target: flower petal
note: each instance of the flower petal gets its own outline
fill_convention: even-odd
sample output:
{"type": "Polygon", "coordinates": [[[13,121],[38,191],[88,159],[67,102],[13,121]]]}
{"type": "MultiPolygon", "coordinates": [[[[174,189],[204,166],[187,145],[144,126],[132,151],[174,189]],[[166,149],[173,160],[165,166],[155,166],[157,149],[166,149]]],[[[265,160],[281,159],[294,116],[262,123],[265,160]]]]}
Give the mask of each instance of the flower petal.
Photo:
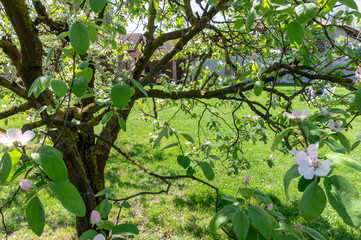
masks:
{"type": "Polygon", "coordinates": [[[306,110],[303,110],[300,115],[299,118],[302,120],[306,118],[309,114],[309,112],[306,108],[306,110]]]}
{"type": "Polygon", "coordinates": [[[314,175],[314,169],[311,167],[304,165],[300,165],[298,168],[299,173],[304,176],[305,179],[313,179],[314,175]]]}
{"type": "Polygon", "coordinates": [[[361,139],[361,135],[357,135],[359,136],[356,136],[356,139],[360,140],[361,139]]]}
{"type": "Polygon", "coordinates": [[[13,144],[11,140],[5,136],[1,134],[0,135],[0,142],[6,146],[12,146],[13,144]]]}
{"type": "Polygon", "coordinates": [[[21,138],[22,134],[21,130],[17,129],[9,129],[9,131],[8,129],[6,133],[11,142],[19,140],[21,138]]]}
{"type": "Polygon", "coordinates": [[[309,166],[309,158],[305,152],[301,151],[296,154],[295,163],[299,165],[300,166],[309,166]]]}
{"type": "Polygon", "coordinates": [[[285,114],[288,118],[293,119],[297,118],[293,115],[287,112],[285,112],[285,114]]]}
{"type": "Polygon", "coordinates": [[[315,175],[320,176],[328,176],[326,175],[330,172],[331,168],[331,166],[330,168],[331,163],[329,159],[325,160],[320,163],[319,162],[319,166],[315,171],[315,175]]]}
{"type": "Polygon", "coordinates": [[[35,133],[33,131],[29,130],[28,130],[20,137],[19,141],[21,142],[22,146],[24,146],[28,144],[35,136],[35,133]]]}
{"type": "Polygon", "coordinates": [[[333,130],[335,129],[335,123],[333,119],[330,119],[329,122],[329,126],[328,127],[333,130]]]}
{"type": "Polygon", "coordinates": [[[290,152],[291,155],[295,156],[299,151],[292,149],[290,152]]]}

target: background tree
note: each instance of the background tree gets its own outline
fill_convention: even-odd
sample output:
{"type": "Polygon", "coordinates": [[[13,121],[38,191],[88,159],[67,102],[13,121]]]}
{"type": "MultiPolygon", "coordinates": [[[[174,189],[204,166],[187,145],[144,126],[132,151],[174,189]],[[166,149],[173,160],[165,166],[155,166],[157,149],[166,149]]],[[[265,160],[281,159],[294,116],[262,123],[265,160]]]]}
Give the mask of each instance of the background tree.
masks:
{"type": "MultiPolygon", "coordinates": [[[[92,227],[90,220],[91,213],[104,199],[103,195],[95,195],[105,189],[104,170],[112,148],[146,172],[164,182],[168,186],[163,192],[168,192],[172,180],[180,178],[190,178],[214,187],[193,175],[186,160],[179,161],[188,169],[187,175],[173,176],[162,176],[147,169],[125,153],[121,146],[114,145],[122,130],[126,130],[127,119],[136,102],[146,98],[152,99],[154,114],[157,118],[156,99],[189,99],[192,103],[207,106],[203,99],[217,98],[232,103],[234,124],[228,126],[233,134],[223,141],[223,152],[226,157],[242,148],[240,143],[248,136],[238,121],[236,113],[246,103],[274,131],[278,133],[290,126],[283,116],[284,111],[292,111],[292,102],[297,96],[302,96],[309,85],[315,80],[344,87],[352,91],[356,90],[352,80],[353,74],[346,74],[355,70],[360,60],[359,36],[335,40],[330,36],[336,26],[347,29],[344,22],[358,22],[360,14],[354,1],[338,1],[350,7],[351,11],[335,13],[331,12],[337,1],[249,1],[230,1],[224,0],[203,2],[179,1],[125,1],[101,0],[49,1],[1,0],[1,37],[0,44],[4,57],[2,68],[4,73],[0,78],[0,85],[14,93],[13,97],[19,103],[0,113],[0,118],[4,119],[26,111],[37,113],[33,121],[23,126],[23,131],[41,128],[45,139],[50,138],[53,146],[61,152],[67,168],[68,178],[81,195],[86,207],[85,215],[76,216],[78,236],[92,227]],[[137,19],[144,23],[146,42],[132,69],[127,72],[116,68],[120,57],[124,55],[125,45],[119,42],[120,35],[124,34],[128,19],[137,19]],[[166,64],[177,58],[184,59],[185,75],[177,86],[166,85],[162,88],[154,88],[152,81],[166,64]],[[207,58],[224,59],[223,67],[231,70],[232,76],[224,77],[203,67],[207,58]],[[291,95],[275,89],[276,81],[286,77],[300,85],[302,89],[291,95]],[[269,92],[269,100],[266,106],[250,99],[249,91],[258,95],[263,91],[269,92]],[[169,51],[158,57],[157,49],[170,40],[174,47],[169,51]],[[146,65],[153,59],[159,59],[158,63],[145,74],[146,65]],[[328,42],[322,52],[315,46],[318,41],[328,42]],[[330,68],[330,63],[342,58],[346,60],[330,68]],[[105,123],[100,132],[95,132],[95,125],[105,123]],[[102,66],[111,66],[112,71],[105,72],[102,66]],[[274,113],[273,108],[279,109],[279,113],[274,113]]],[[[307,148],[307,138],[298,138],[298,131],[287,131],[285,150],[290,149],[299,144],[307,148]]],[[[167,134],[175,134],[192,140],[189,135],[176,133],[165,123],[155,145],[167,134]]],[[[205,176],[212,181],[213,167],[205,162],[199,164],[205,176]]],[[[343,125],[348,127],[358,115],[354,104],[350,108],[350,120],[343,125]]],[[[47,181],[56,182],[44,168],[47,181]]],[[[181,108],[191,113],[191,109],[181,108]]]]}

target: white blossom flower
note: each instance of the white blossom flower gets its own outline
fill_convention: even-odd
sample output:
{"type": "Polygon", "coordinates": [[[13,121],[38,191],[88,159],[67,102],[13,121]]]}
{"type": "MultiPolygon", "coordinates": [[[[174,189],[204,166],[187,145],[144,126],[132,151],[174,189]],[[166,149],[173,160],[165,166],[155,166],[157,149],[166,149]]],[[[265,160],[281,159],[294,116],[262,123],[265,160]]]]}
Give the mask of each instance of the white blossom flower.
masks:
{"type": "Polygon", "coordinates": [[[27,145],[35,136],[34,132],[30,131],[32,130],[27,130],[24,134],[20,131],[22,130],[14,129],[10,129],[6,131],[7,137],[1,134],[0,135],[0,142],[6,146],[11,146],[16,145],[17,147],[19,143],[23,146],[27,145]]]}
{"type": "Polygon", "coordinates": [[[270,156],[271,161],[272,160],[274,160],[274,157],[272,153],[270,156]]]}
{"type": "Polygon", "coordinates": [[[314,175],[323,177],[327,175],[330,171],[331,167],[330,168],[331,163],[329,159],[319,162],[318,157],[318,149],[319,145],[318,143],[310,145],[307,149],[307,153],[303,151],[299,151],[296,155],[295,161],[298,166],[299,164],[298,170],[300,174],[304,176],[305,179],[313,179],[314,175]]]}
{"type": "Polygon", "coordinates": [[[330,113],[327,108],[328,107],[323,107],[321,110],[321,115],[323,115],[327,117],[333,117],[334,113],[330,113]]]}
{"type": "Polygon", "coordinates": [[[361,140],[361,134],[357,136],[356,135],[356,139],[361,140]]]}
{"type": "Polygon", "coordinates": [[[346,127],[342,127],[343,123],[343,121],[339,120],[338,120],[335,122],[332,118],[331,120],[330,118],[328,127],[336,132],[338,132],[346,129],[346,127]]]}
{"type": "Polygon", "coordinates": [[[296,156],[296,155],[299,151],[292,149],[290,152],[291,155],[296,156]]]}
{"type": "Polygon", "coordinates": [[[257,59],[258,55],[256,52],[253,52],[251,56],[251,57],[253,60],[257,59]]]}
{"type": "Polygon", "coordinates": [[[302,111],[297,110],[293,110],[292,114],[287,112],[285,112],[285,114],[288,118],[293,119],[298,119],[303,120],[309,115],[309,111],[307,109],[302,111]]]}

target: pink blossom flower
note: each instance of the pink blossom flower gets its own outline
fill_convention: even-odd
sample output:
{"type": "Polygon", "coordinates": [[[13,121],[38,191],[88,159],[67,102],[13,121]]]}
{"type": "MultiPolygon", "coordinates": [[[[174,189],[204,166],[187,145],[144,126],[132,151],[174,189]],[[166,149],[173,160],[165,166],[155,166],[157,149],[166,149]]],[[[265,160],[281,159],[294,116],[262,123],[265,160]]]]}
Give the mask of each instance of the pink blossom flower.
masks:
{"type": "Polygon", "coordinates": [[[93,240],[105,240],[105,237],[101,234],[99,234],[95,236],[93,240]]]}
{"type": "Polygon", "coordinates": [[[92,223],[96,223],[100,221],[101,219],[100,213],[98,211],[94,210],[91,212],[91,220],[94,222],[92,223]]]}
{"type": "Polygon", "coordinates": [[[300,174],[304,176],[305,179],[313,179],[314,175],[323,177],[325,176],[330,172],[331,168],[330,166],[331,164],[329,159],[319,162],[318,157],[318,148],[319,144],[318,143],[310,145],[307,149],[307,153],[303,151],[299,151],[296,155],[295,161],[298,166],[299,164],[298,170],[300,174]]]}
{"type": "Polygon", "coordinates": [[[307,110],[299,111],[297,110],[293,110],[292,114],[291,114],[287,112],[285,112],[285,114],[288,118],[293,119],[298,119],[303,120],[309,115],[309,111],[306,109],[307,110]]]}
{"type": "Polygon", "coordinates": [[[336,132],[338,132],[346,129],[346,127],[342,127],[343,123],[343,121],[339,120],[338,120],[335,122],[332,118],[331,120],[330,118],[328,127],[336,132]]]}
{"type": "Polygon", "coordinates": [[[270,205],[269,203],[268,210],[272,211],[273,207],[273,206],[272,202],[270,205]]]}
{"type": "Polygon", "coordinates": [[[24,179],[20,182],[20,186],[23,190],[27,191],[31,189],[33,187],[30,181],[26,179],[24,179]]]}
{"type": "Polygon", "coordinates": [[[302,230],[303,227],[299,222],[296,226],[296,227],[298,230],[302,230]]]}
{"type": "Polygon", "coordinates": [[[251,56],[252,59],[255,60],[257,59],[258,55],[256,52],[253,52],[251,56]]]}
{"type": "Polygon", "coordinates": [[[333,117],[334,113],[330,113],[326,107],[323,107],[321,110],[321,115],[323,115],[327,117],[333,117]]]}
{"type": "Polygon", "coordinates": [[[296,156],[296,154],[300,151],[292,149],[290,152],[291,155],[296,156]]]}
{"type": "Polygon", "coordinates": [[[74,7],[76,9],[80,9],[80,4],[81,3],[77,2],[74,7]]]}
{"type": "Polygon", "coordinates": [[[248,183],[249,183],[250,178],[249,175],[246,175],[245,178],[245,182],[248,183]]]}
{"type": "Polygon", "coordinates": [[[34,132],[28,130],[22,134],[21,130],[15,129],[10,129],[6,131],[7,137],[1,134],[0,135],[0,142],[6,146],[13,146],[13,145],[17,146],[20,144],[19,143],[23,146],[27,145],[35,136],[34,132]]]}
{"type": "Polygon", "coordinates": [[[261,75],[261,72],[259,70],[257,73],[257,74],[258,79],[261,75]]]}

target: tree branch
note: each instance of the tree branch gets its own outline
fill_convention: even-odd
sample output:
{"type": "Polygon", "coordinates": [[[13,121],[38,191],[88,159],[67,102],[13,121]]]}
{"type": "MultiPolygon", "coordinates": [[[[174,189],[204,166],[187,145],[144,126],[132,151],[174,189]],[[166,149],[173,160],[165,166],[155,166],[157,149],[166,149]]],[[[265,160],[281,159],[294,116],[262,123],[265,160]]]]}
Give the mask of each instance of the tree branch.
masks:
{"type": "Polygon", "coordinates": [[[12,82],[0,76],[0,86],[1,86],[10,90],[22,98],[29,100],[27,93],[27,91],[16,83],[17,82],[13,81],[12,82]]]}
{"type": "Polygon", "coordinates": [[[21,112],[25,112],[25,111],[30,109],[33,107],[27,102],[23,104],[18,106],[11,107],[10,109],[0,112],[0,119],[3,119],[14,115],[21,112]]]}

